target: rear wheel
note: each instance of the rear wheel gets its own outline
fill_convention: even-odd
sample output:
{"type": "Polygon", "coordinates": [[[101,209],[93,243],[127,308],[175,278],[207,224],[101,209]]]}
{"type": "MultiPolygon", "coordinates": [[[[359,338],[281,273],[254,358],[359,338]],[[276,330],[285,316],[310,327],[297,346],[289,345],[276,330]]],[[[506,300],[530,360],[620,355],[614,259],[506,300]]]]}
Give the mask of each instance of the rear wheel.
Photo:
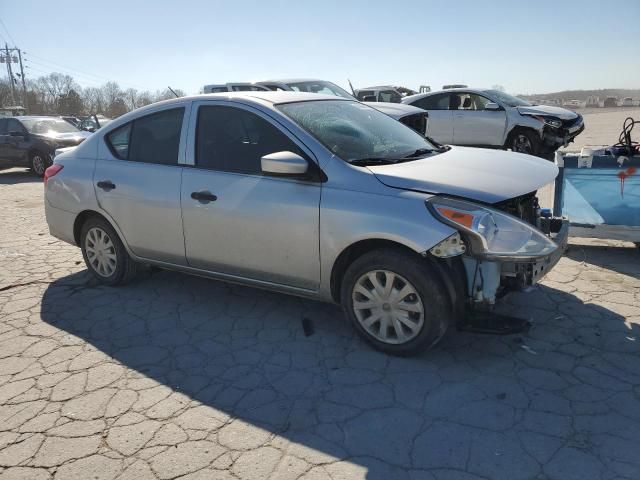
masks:
{"type": "Polygon", "coordinates": [[[106,220],[96,217],[87,219],[82,227],[80,237],[82,253],[86,265],[92,275],[102,283],[108,285],[116,285],[123,284],[131,280],[137,272],[138,268],[137,264],[131,259],[114,229],[106,220]]]}
{"type": "Polygon", "coordinates": [[[430,270],[422,259],[408,252],[392,249],[382,249],[370,252],[355,260],[347,269],[342,283],[341,298],[345,312],[360,335],[373,347],[392,355],[406,356],[427,350],[437,343],[447,330],[451,317],[451,311],[444,291],[434,272],[430,270]]]}
{"type": "Polygon", "coordinates": [[[30,154],[30,167],[33,172],[40,177],[43,177],[46,169],[52,164],[50,156],[43,153],[39,151],[35,151],[30,154]]]}

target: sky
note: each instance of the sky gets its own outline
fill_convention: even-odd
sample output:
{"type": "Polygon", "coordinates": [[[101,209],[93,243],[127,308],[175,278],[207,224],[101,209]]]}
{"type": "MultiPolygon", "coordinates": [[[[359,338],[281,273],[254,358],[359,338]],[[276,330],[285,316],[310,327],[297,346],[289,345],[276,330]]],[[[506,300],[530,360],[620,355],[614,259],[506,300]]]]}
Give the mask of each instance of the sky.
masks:
{"type": "Polygon", "coordinates": [[[322,78],[348,88],[347,78],[358,88],[374,85],[401,85],[415,89],[424,84],[436,89],[447,83],[462,83],[477,87],[504,86],[509,93],[544,93],[569,89],[640,88],[640,0],[431,1],[427,0],[360,1],[248,0],[167,1],[112,0],[95,2],[59,0],[0,0],[0,40],[25,51],[27,79],[55,71],[71,74],[82,87],[101,85],[108,80],[117,81],[122,87],[153,91],[171,86],[195,94],[206,84],[299,77],[322,78]]]}

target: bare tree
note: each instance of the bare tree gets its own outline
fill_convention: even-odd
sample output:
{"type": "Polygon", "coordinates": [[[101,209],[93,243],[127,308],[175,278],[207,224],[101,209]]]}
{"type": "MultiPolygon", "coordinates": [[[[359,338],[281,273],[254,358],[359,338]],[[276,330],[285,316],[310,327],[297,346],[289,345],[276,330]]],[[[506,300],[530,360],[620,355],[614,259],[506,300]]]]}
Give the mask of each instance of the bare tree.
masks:
{"type": "Polygon", "coordinates": [[[89,87],[84,89],[83,94],[83,100],[86,114],[93,114],[104,113],[104,101],[101,89],[93,87],[89,87]]]}

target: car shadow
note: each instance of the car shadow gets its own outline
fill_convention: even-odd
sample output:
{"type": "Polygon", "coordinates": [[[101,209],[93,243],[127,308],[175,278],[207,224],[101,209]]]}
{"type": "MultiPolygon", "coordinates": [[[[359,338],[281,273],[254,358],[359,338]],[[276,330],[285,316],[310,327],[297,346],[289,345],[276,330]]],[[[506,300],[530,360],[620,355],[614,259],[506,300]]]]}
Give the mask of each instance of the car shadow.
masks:
{"type": "Polygon", "coordinates": [[[630,242],[617,246],[578,243],[574,239],[565,255],[575,261],[596,266],[606,270],[610,270],[636,279],[640,279],[640,249],[630,242]]]}
{"type": "MultiPolygon", "coordinates": [[[[437,467],[464,470],[471,446],[490,442],[485,429],[459,426],[470,422],[474,427],[490,421],[497,408],[504,408],[507,416],[517,407],[528,408],[527,396],[539,388],[521,375],[521,371],[536,369],[556,375],[559,351],[570,346],[628,352],[630,332],[624,326],[624,317],[596,305],[586,304],[572,294],[545,287],[526,295],[510,297],[504,307],[507,312],[524,314],[535,323],[531,331],[525,335],[501,336],[453,333],[431,352],[411,358],[395,358],[371,350],[356,335],[336,306],[165,271],[153,271],[124,288],[99,287],[85,270],[56,280],[47,287],[40,306],[43,321],[84,341],[133,371],[128,380],[150,379],[198,403],[215,409],[226,423],[236,418],[270,434],[293,442],[288,453],[319,465],[343,459],[353,469],[366,472],[368,480],[409,480],[408,464],[416,469],[411,478],[435,478],[425,470],[437,467]],[[464,427],[466,438],[453,441],[451,436],[464,427]],[[459,413],[466,408],[479,408],[477,416],[459,413]],[[482,410],[488,407],[491,415],[483,419],[482,410]]],[[[504,462],[504,478],[515,478],[519,466],[506,455],[493,458],[491,462],[504,462]]]]}
{"type": "Polygon", "coordinates": [[[12,184],[35,183],[42,183],[42,178],[37,176],[27,169],[22,170],[14,168],[1,169],[0,167],[0,184],[12,184]]]}

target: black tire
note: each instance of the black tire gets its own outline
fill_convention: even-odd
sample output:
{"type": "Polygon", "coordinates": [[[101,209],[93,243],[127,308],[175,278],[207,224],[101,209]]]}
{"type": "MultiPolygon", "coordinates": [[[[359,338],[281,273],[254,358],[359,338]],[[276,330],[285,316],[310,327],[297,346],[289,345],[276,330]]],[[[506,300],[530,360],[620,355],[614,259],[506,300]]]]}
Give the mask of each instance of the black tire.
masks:
{"type": "Polygon", "coordinates": [[[40,177],[43,177],[46,169],[52,164],[51,156],[42,152],[38,151],[32,151],[29,156],[29,163],[31,171],[40,177]]]}
{"type": "MultiPolygon", "coordinates": [[[[400,356],[410,356],[430,349],[444,336],[451,322],[452,315],[450,302],[436,272],[420,256],[398,249],[386,248],[368,252],[357,259],[346,269],[341,286],[341,295],[342,305],[346,315],[364,340],[376,349],[391,355],[400,356]],[[385,278],[381,271],[388,271],[400,276],[400,289],[403,279],[407,281],[416,292],[423,308],[423,322],[413,337],[402,343],[390,343],[381,340],[367,330],[358,317],[364,310],[360,308],[358,314],[354,308],[354,298],[362,294],[353,290],[368,272],[378,271],[385,278]]],[[[382,322],[378,322],[377,330],[382,331],[382,322]]],[[[371,310],[370,316],[364,322],[373,317],[375,310],[371,310]]],[[[389,325],[384,329],[389,333],[389,325]]],[[[397,337],[390,340],[400,341],[397,337]]],[[[383,312],[379,308],[375,312],[383,312]]],[[[392,322],[389,318],[384,322],[392,322]]],[[[392,327],[395,333],[397,327],[392,327]]],[[[387,310],[389,305],[385,302],[387,310]]],[[[415,295],[411,294],[407,298],[415,295]]]]}
{"type": "Polygon", "coordinates": [[[517,129],[510,134],[506,147],[514,152],[527,154],[537,156],[541,154],[541,139],[536,133],[530,130],[522,129],[517,129]]]}
{"type": "Polygon", "coordinates": [[[118,235],[110,224],[102,218],[98,217],[91,217],[86,220],[82,226],[80,236],[80,245],[85,263],[89,271],[100,283],[111,286],[122,285],[132,280],[138,272],[139,265],[131,259],[118,235]],[[89,245],[87,235],[95,234],[99,231],[105,232],[112,246],[106,249],[111,255],[115,255],[115,262],[110,262],[113,266],[113,272],[106,271],[101,271],[96,265],[95,256],[91,261],[88,254],[89,245]]]}

